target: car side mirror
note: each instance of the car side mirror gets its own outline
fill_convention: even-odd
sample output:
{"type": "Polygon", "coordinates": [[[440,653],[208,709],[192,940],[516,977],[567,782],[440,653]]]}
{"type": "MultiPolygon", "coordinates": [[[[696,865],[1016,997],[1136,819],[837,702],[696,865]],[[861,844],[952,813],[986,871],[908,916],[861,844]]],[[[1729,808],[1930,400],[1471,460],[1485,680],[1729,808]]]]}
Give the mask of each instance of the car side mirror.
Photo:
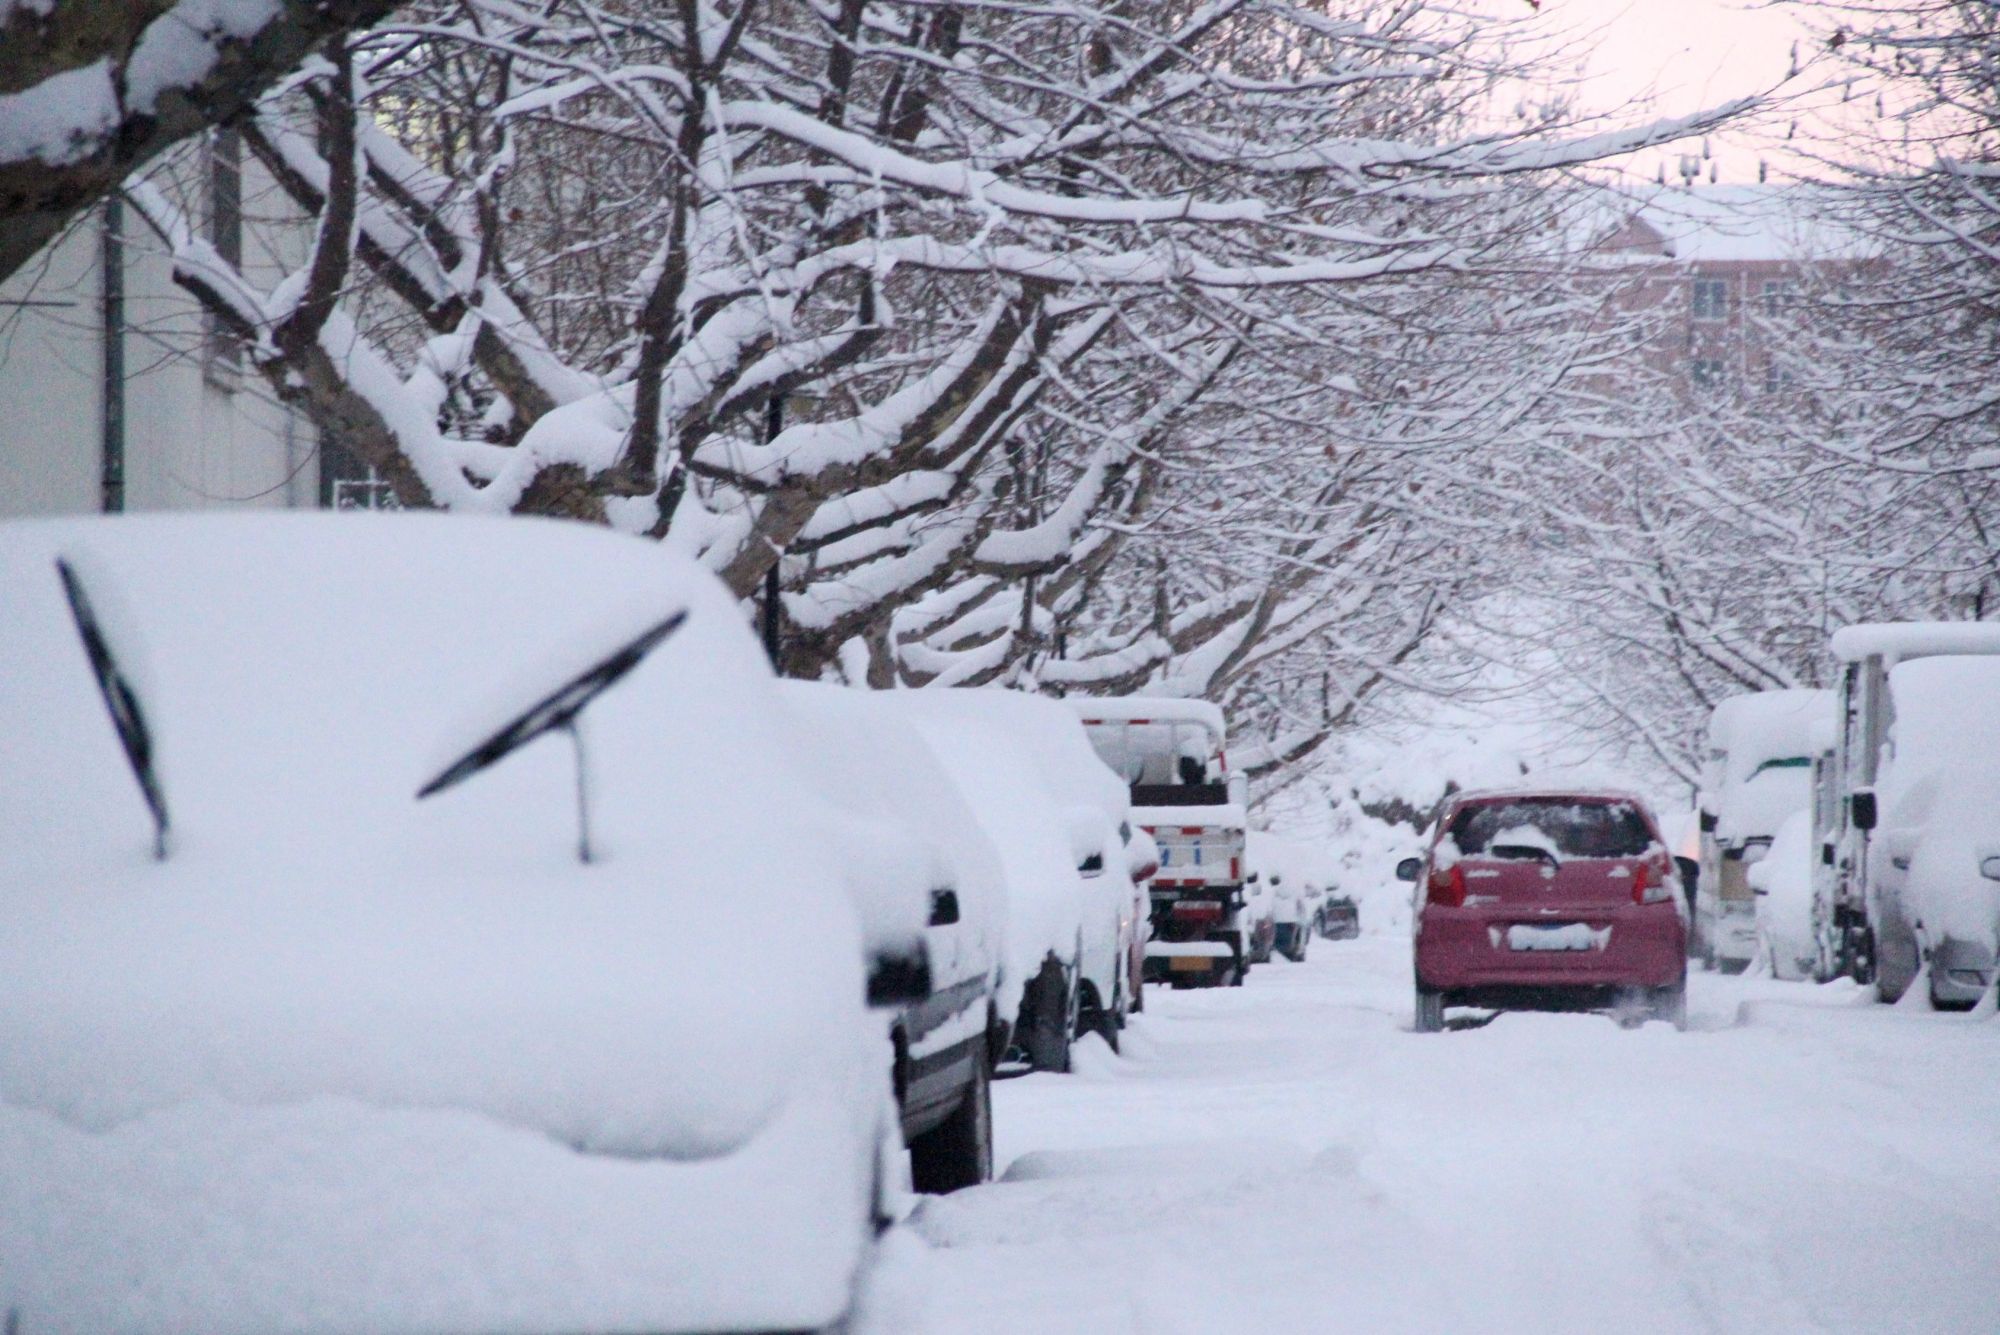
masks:
{"type": "Polygon", "coordinates": [[[1704,810],[1699,813],[1698,823],[1700,832],[1705,833],[1714,833],[1718,827],[1719,819],[1715,813],[1704,810]]]}
{"type": "Polygon", "coordinates": [[[1420,858],[1414,857],[1407,857],[1399,861],[1395,869],[1395,877],[1400,881],[1414,883],[1418,878],[1422,863],[1420,858]]]}
{"type": "Polygon", "coordinates": [[[1104,869],[1104,860],[1101,853],[1090,855],[1079,862],[1077,870],[1079,874],[1087,878],[1101,876],[1104,869]]]}
{"type": "Polygon", "coordinates": [[[1832,844],[1823,842],[1820,847],[1820,861],[1822,865],[1831,866],[1835,864],[1835,850],[1832,844]]]}
{"type": "Polygon", "coordinates": [[[1850,822],[1857,828],[1867,832],[1874,829],[1877,823],[1878,812],[1876,794],[1871,790],[1863,790],[1850,795],[1850,822]]]}
{"type": "Polygon", "coordinates": [[[871,961],[866,983],[866,1004],[872,1008],[894,1009],[918,1003],[929,997],[932,990],[932,978],[927,949],[920,939],[906,949],[898,952],[885,951],[876,954],[871,961]]]}
{"type": "MultiPolygon", "coordinates": [[[[932,890],[931,899],[931,908],[928,925],[933,927],[953,925],[960,921],[960,906],[955,890],[949,889],[932,890]]],[[[1101,857],[1098,861],[1101,869],[1101,857]]]]}

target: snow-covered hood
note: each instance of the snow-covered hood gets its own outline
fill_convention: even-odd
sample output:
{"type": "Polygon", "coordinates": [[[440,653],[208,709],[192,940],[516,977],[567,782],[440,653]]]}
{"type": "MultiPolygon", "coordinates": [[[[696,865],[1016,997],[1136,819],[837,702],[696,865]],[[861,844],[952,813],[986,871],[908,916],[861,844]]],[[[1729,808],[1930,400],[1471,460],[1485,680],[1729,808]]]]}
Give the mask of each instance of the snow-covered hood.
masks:
{"type": "Polygon", "coordinates": [[[377,1105],[464,1108],[592,1150],[693,1157],[729,1150],[769,1121],[798,1082],[855,1059],[867,1033],[856,915],[797,812],[814,802],[786,764],[770,676],[733,603],[711,577],[654,545],[574,524],[431,516],[154,516],[0,525],[0,1016],[0,1100],[97,1129],[164,1107],[210,1100],[263,1105],[339,1096],[377,1105]],[[414,795],[465,738],[500,725],[499,703],[522,707],[668,613],[686,608],[686,624],[586,712],[596,862],[577,860],[575,763],[563,738],[543,738],[424,803],[414,795]],[[149,714],[173,830],[166,861],[151,857],[151,825],[94,683],[54,571],[57,554],[77,556],[149,714]]]}

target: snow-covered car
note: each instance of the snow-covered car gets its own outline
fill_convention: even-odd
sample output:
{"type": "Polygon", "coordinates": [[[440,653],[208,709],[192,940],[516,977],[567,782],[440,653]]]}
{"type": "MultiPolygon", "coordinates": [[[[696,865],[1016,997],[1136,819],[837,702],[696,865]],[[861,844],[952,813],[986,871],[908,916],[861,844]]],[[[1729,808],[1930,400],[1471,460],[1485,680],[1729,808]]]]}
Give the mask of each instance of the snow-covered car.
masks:
{"type": "Polygon", "coordinates": [[[1129,821],[1120,829],[1126,843],[1126,867],[1131,886],[1127,908],[1121,915],[1121,923],[1130,923],[1126,931],[1127,986],[1131,1002],[1129,1010],[1134,1013],[1143,1011],[1146,950],[1151,937],[1149,886],[1159,867],[1159,848],[1149,831],[1133,826],[1129,821]]]}
{"type": "Polygon", "coordinates": [[[1813,813],[1802,809],[1784,820],[1764,857],[1749,869],[1748,879],[1756,897],[1757,924],[1763,952],[1768,956],[1774,976],[1791,982],[1814,977],[1818,969],[1820,954],[1814,907],[1814,865],[1816,844],[1813,833],[1813,813]]]}
{"type": "Polygon", "coordinates": [[[1677,877],[1647,806],[1633,794],[1516,789],[1458,793],[1446,802],[1426,857],[1405,859],[1397,868],[1398,878],[1415,882],[1415,1024],[1419,1033],[1441,1030],[1446,1006],[1465,1005],[1513,1009],[1613,1009],[1624,1023],[1637,1023],[1651,1015],[1685,1025],[1686,923],[1677,877]]]}
{"type": "Polygon", "coordinates": [[[890,1029],[893,1082],[916,1190],[946,1192],[990,1180],[993,1165],[990,1079],[1007,1046],[1013,1013],[1001,1014],[998,992],[1005,934],[1006,902],[1000,856],[968,802],[917,730],[888,694],[809,682],[783,682],[779,693],[798,720],[797,733],[817,786],[845,815],[830,835],[843,850],[839,861],[859,901],[888,900],[872,917],[896,921],[920,915],[925,925],[927,975],[921,988],[895,1009],[890,1029]]]}
{"type": "Polygon", "coordinates": [[[1358,907],[1351,897],[1329,890],[1320,911],[1319,928],[1321,935],[1332,940],[1352,939],[1360,935],[1358,907]]]}
{"type": "Polygon", "coordinates": [[[1276,890],[1267,877],[1257,871],[1254,861],[1246,854],[1246,867],[1244,879],[1244,918],[1247,941],[1246,965],[1266,964],[1271,960],[1276,941],[1278,905],[1276,890]]]}
{"type": "Polygon", "coordinates": [[[1006,888],[1005,962],[998,994],[1000,1014],[1013,1019],[1013,1045],[1036,1070],[1068,1071],[1072,1043],[1082,1033],[1097,1032],[1112,1046],[1135,997],[1127,979],[1134,932],[1130,855],[1119,830],[1129,824],[1129,800],[1122,784],[1098,761],[1073,714],[1056,701],[1001,689],[932,689],[880,693],[881,702],[913,721],[981,820],[1001,858],[1006,888]]]}
{"type": "Polygon", "coordinates": [[[1831,648],[1843,664],[1836,757],[1829,779],[1832,801],[1816,804],[1825,817],[1819,839],[1830,855],[1831,951],[1838,969],[1875,983],[1882,1000],[1896,1000],[1920,977],[1926,977],[1932,1002],[1943,1008],[1971,1007],[1994,982],[2000,923],[2000,758],[2000,627],[1989,623],[1853,625],[1834,633],[1831,648]]]}
{"type": "Polygon", "coordinates": [[[1316,916],[1318,895],[1314,894],[1308,870],[1309,850],[1290,839],[1272,832],[1253,830],[1247,836],[1248,886],[1259,893],[1253,904],[1267,898],[1270,910],[1271,941],[1261,957],[1267,961],[1271,953],[1282,954],[1298,963],[1305,959],[1316,916]]]}
{"type": "MultiPolygon", "coordinates": [[[[822,1327],[841,1318],[872,1244],[896,1133],[880,1018],[865,1009],[864,919],[823,845],[831,814],[798,775],[768,665],[718,581],[655,544],[579,524],[425,515],[294,514],[99,518],[0,524],[0,1165],[0,1307],[10,1328],[34,1331],[712,1330],[822,1327]]],[[[921,960],[918,930],[898,966],[921,960]]]]}
{"type": "Polygon", "coordinates": [[[1831,691],[1789,688],[1738,695],[1719,702],[1711,713],[1699,809],[1700,859],[1694,918],[1694,948],[1704,961],[1725,971],[1741,971],[1757,953],[1758,943],[1756,907],[1747,872],[1767,853],[1776,831],[1793,812],[1809,808],[1812,797],[1812,762],[1834,706],[1831,691]]]}

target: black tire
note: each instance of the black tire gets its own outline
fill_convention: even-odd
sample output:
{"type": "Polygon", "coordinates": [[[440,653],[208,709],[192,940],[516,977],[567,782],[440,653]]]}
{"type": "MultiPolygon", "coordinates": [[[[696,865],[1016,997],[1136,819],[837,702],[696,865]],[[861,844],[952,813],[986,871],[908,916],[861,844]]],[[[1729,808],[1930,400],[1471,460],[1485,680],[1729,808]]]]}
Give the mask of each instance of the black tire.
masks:
{"type": "Polygon", "coordinates": [[[1050,959],[1030,985],[1016,1029],[1016,1042],[1034,1070],[1065,1074],[1071,1069],[1070,1050],[1074,1035],[1072,1028],[1073,1009],[1061,966],[1050,959]]]}
{"type": "Polygon", "coordinates": [[[1080,1012],[1078,1027],[1079,1036],[1093,1032],[1101,1036],[1114,1053],[1119,1052],[1118,1027],[1112,1012],[1096,1007],[1089,1007],[1080,1012]]]}
{"type": "Polygon", "coordinates": [[[1414,1031],[1420,1033],[1438,1033],[1444,1030],[1444,994],[1441,990],[1425,987],[1420,981],[1415,988],[1415,1012],[1414,1031]]]}
{"type": "Polygon", "coordinates": [[[1304,963],[1307,957],[1311,936],[1302,925],[1295,935],[1292,951],[1288,957],[1295,963],[1304,963]]]}
{"type": "Polygon", "coordinates": [[[912,1183],[916,1191],[928,1194],[941,1194],[991,1181],[993,1173],[993,1153],[990,1074],[983,1053],[977,1053],[974,1062],[974,1076],[960,1104],[943,1123],[913,1139],[910,1145],[912,1183]]]}

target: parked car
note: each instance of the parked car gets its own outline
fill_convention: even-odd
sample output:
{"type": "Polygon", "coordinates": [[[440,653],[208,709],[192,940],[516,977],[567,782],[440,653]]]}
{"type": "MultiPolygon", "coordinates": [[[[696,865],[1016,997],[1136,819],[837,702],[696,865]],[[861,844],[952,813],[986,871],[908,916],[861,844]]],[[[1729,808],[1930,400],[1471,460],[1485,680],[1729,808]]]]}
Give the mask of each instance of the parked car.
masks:
{"type": "Polygon", "coordinates": [[[1765,856],[1749,869],[1749,882],[1755,894],[1758,932],[1764,953],[1768,956],[1773,975],[1781,980],[1800,981],[1815,977],[1820,959],[1814,909],[1812,812],[1802,809],[1790,815],[1780,827],[1765,856]]]}
{"type": "Polygon", "coordinates": [[[1276,942],[1278,904],[1276,890],[1266,877],[1256,870],[1254,860],[1246,855],[1243,892],[1244,900],[1243,914],[1248,942],[1247,965],[1266,964],[1271,960],[1276,942]]]}
{"type": "Polygon", "coordinates": [[[824,843],[828,811],[791,756],[772,677],[733,600],[713,577],[656,545],[583,525],[428,515],[124,516],[0,524],[0,1224],[0,1311],[21,1330],[689,1330],[820,1328],[841,1319],[876,1232],[889,1155],[900,1148],[864,942],[901,942],[875,962],[879,996],[924,968],[921,925],[868,924],[824,843]]]}
{"type": "Polygon", "coordinates": [[[1650,812],[1638,797],[1627,794],[1524,789],[1458,793],[1445,802],[1426,855],[1399,863],[1397,876],[1417,885],[1414,909],[1416,1026],[1420,1033],[1440,1030],[1447,1006],[1562,1010],[1611,1008],[1628,1024],[1651,1015],[1685,1025],[1686,920],[1677,877],[1650,812]]]}
{"type": "Polygon", "coordinates": [[[1323,894],[1311,872],[1312,850],[1293,840],[1273,832],[1252,830],[1246,839],[1250,887],[1267,891],[1271,905],[1272,942],[1264,958],[1275,952],[1299,963],[1305,959],[1323,894]]]}
{"type": "Polygon", "coordinates": [[[1828,779],[1833,800],[1815,805],[1830,820],[1817,833],[1832,899],[1829,949],[1837,970],[1876,985],[1881,1000],[1894,1001],[1924,975],[1933,1004],[1947,1008],[1970,1008],[1994,982],[2000,911],[2000,761],[2000,625],[1964,622],[1860,625],[1836,631],[1830,647],[1843,664],[1836,749],[1828,779]]]}
{"type": "Polygon", "coordinates": [[[1001,857],[1008,905],[1005,961],[999,990],[1001,1014],[1014,1013],[1013,1048],[1036,1070],[1067,1072],[1076,1037],[1095,1031],[1114,1047],[1134,996],[1129,987],[1129,962],[1138,925],[1132,918],[1131,856],[1119,829],[1128,825],[1129,801],[1121,784],[1097,759],[1074,716],[1058,702],[1018,692],[994,689],[937,689],[880,693],[881,700],[913,722],[973,806],[1001,857]]]}
{"type": "Polygon", "coordinates": [[[1162,698],[1074,698],[1068,702],[1082,719],[1091,744],[1107,766],[1129,787],[1132,819],[1155,839],[1159,854],[1158,868],[1149,888],[1151,939],[1146,948],[1147,977],[1179,987],[1241,984],[1257,947],[1255,916],[1249,909],[1244,870],[1246,818],[1244,780],[1229,768],[1222,711],[1206,701],[1162,698]]]}
{"type": "Polygon", "coordinates": [[[797,735],[809,754],[809,781],[842,811],[829,833],[857,900],[890,899],[881,916],[899,918],[922,915],[928,976],[892,1014],[889,1055],[903,1138],[909,1149],[913,1187],[922,1192],[946,1192],[986,1181],[992,1177],[991,1074],[1008,1047],[1014,1015],[1003,1007],[999,986],[1006,927],[1006,898],[1001,858],[973,809],[918,731],[886,694],[809,682],[783,682],[779,693],[798,720],[797,735]]]}
{"type": "Polygon", "coordinates": [[[1354,939],[1360,933],[1358,908],[1351,897],[1329,890],[1320,911],[1319,929],[1322,936],[1334,940],[1354,939]]]}
{"type": "Polygon", "coordinates": [[[1700,858],[1693,929],[1696,952],[1709,966],[1740,973],[1758,952],[1757,917],[1748,871],[1766,854],[1777,831],[1788,816],[1812,804],[1812,762],[1817,750],[1817,737],[1832,717],[1833,699],[1830,691],[1794,689],[1749,693],[1724,699],[1711,713],[1699,806],[1700,858]]]}

